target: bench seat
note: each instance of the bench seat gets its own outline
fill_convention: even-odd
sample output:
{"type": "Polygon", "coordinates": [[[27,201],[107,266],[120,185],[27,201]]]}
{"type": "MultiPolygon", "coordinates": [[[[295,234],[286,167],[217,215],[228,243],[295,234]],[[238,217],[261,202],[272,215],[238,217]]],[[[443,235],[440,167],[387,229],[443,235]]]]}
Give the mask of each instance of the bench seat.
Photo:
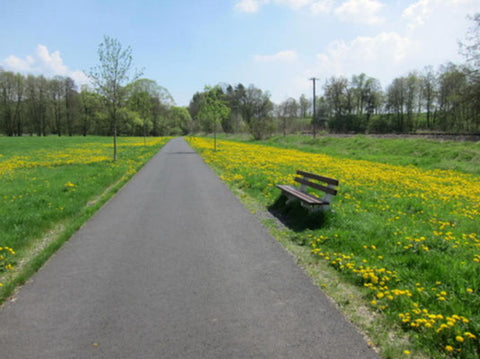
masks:
{"type": "Polygon", "coordinates": [[[285,193],[286,193],[290,194],[307,203],[314,206],[317,205],[326,205],[329,203],[319,198],[307,193],[305,193],[301,191],[293,186],[289,185],[278,185],[276,186],[280,189],[285,193]]]}

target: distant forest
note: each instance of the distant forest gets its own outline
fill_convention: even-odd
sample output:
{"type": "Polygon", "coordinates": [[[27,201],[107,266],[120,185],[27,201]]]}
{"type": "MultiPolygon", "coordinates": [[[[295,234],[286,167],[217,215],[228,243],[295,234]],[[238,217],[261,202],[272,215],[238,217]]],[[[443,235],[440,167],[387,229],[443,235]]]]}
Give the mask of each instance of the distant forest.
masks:
{"type": "Polygon", "coordinates": [[[480,12],[472,17],[474,23],[460,49],[466,60],[464,64],[447,63],[436,70],[430,67],[396,78],[384,90],[378,80],[362,73],[349,79],[341,76],[334,76],[326,80],[315,104],[315,114],[313,114],[312,98],[303,94],[298,99],[290,98],[278,104],[272,103],[269,93],[251,85],[247,87],[242,84],[220,84],[214,87],[208,87],[194,94],[188,107],[178,107],[167,89],[148,79],[138,79],[121,88],[123,93],[114,125],[108,107],[108,100],[98,91],[87,86],[78,87],[71,78],[58,76],[48,79],[43,76],[25,75],[0,69],[0,133],[9,136],[36,135],[111,135],[115,125],[119,135],[142,136],[184,135],[194,133],[220,131],[227,133],[249,132],[257,140],[276,133],[309,132],[320,130],[335,133],[404,133],[427,132],[478,134],[480,130],[480,12]]]}

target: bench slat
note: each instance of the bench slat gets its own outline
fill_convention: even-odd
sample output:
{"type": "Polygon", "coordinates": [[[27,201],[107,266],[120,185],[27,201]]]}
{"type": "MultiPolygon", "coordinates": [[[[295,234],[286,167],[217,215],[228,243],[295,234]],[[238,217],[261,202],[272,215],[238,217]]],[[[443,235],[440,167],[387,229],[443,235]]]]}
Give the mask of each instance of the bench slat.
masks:
{"type": "Polygon", "coordinates": [[[277,185],[277,187],[283,191],[292,195],[311,205],[325,205],[329,203],[323,200],[306,193],[300,191],[294,187],[289,185],[277,185]]]}
{"type": "Polygon", "coordinates": [[[296,177],[295,180],[295,181],[304,185],[306,185],[324,192],[332,195],[336,195],[337,194],[337,190],[309,181],[303,178],[296,177]]]}
{"type": "Polygon", "coordinates": [[[324,205],[328,203],[326,202],[325,202],[320,199],[304,193],[293,188],[289,189],[283,191],[310,205],[324,205]]]}
{"type": "Polygon", "coordinates": [[[297,170],[297,174],[302,176],[305,177],[315,179],[332,185],[337,186],[339,185],[339,181],[335,179],[318,175],[314,174],[299,170],[297,170]]]}

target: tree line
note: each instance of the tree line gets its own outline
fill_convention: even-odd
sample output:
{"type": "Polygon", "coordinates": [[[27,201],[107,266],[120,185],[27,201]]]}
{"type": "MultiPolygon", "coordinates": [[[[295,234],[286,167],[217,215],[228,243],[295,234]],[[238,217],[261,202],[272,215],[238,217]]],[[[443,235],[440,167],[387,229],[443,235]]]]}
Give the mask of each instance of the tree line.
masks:
{"type": "Polygon", "coordinates": [[[227,133],[249,132],[256,140],[274,133],[311,132],[313,123],[318,129],[336,133],[406,133],[419,132],[480,133],[480,77],[471,66],[448,63],[440,67],[436,72],[430,66],[421,71],[413,71],[405,76],[395,78],[384,91],[379,80],[363,74],[355,75],[350,79],[340,76],[328,78],[323,87],[323,94],[316,99],[316,115],[312,113],[312,99],[302,94],[298,99],[289,98],[279,104],[275,104],[271,101],[269,93],[257,88],[253,85],[246,87],[242,84],[221,84],[194,94],[188,108],[194,123],[193,127],[194,131],[213,132],[213,122],[198,116],[205,98],[214,91],[216,95],[230,110],[219,119],[220,130],[227,133]]]}
{"type": "MultiPolygon", "coordinates": [[[[8,136],[36,135],[40,136],[55,135],[61,136],[84,135],[113,135],[113,126],[104,96],[84,85],[79,88],[71,78],[59,76],[49,79],[43,76],[24,75],[7,71],[0,69],[0,132],[8,136]]],[[[139,79],[124,86],[125,96],[118,112],[118,131],[120,135],[135,136],[143,136],[182,135],[191,132],[192,121],[188,112],[185,108],[176,106],[172,97],[168,90],[149,79],[139,79]]]]}
{"type": "Polygon", "coordinates": [[[384,92],[380,86],[379,81],[364,74],[353,76],[350,81],[344,77],[333,77],[326,81],[324,95],[319,99],[317,117],[319,122],[334,132],[407,133],[418,131],[464,133],[480,133],[480,81],[473,68],[467,65],[457,65],[450,63],[440,67],[439,71],[435,72],[429,66],[421,72],[415,71],[405,76],[395,78],[384,92]]]}

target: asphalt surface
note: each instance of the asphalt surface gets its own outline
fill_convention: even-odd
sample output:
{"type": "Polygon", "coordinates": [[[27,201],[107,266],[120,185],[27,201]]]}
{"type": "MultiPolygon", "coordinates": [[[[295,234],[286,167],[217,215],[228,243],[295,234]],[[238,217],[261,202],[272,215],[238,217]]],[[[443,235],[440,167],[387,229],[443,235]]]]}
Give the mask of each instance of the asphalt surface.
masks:
{"type": "Polygon", "coordinates": [[[183,139],[174,139],[165,146],[127,185],[75,234],[17,294],[14,301],[8,301],[0,311],[0,357],[4,359],[37,358],[342,358],[378,358],[363,339],[298,267],[294,260],[242,205],[183,139]]]}

